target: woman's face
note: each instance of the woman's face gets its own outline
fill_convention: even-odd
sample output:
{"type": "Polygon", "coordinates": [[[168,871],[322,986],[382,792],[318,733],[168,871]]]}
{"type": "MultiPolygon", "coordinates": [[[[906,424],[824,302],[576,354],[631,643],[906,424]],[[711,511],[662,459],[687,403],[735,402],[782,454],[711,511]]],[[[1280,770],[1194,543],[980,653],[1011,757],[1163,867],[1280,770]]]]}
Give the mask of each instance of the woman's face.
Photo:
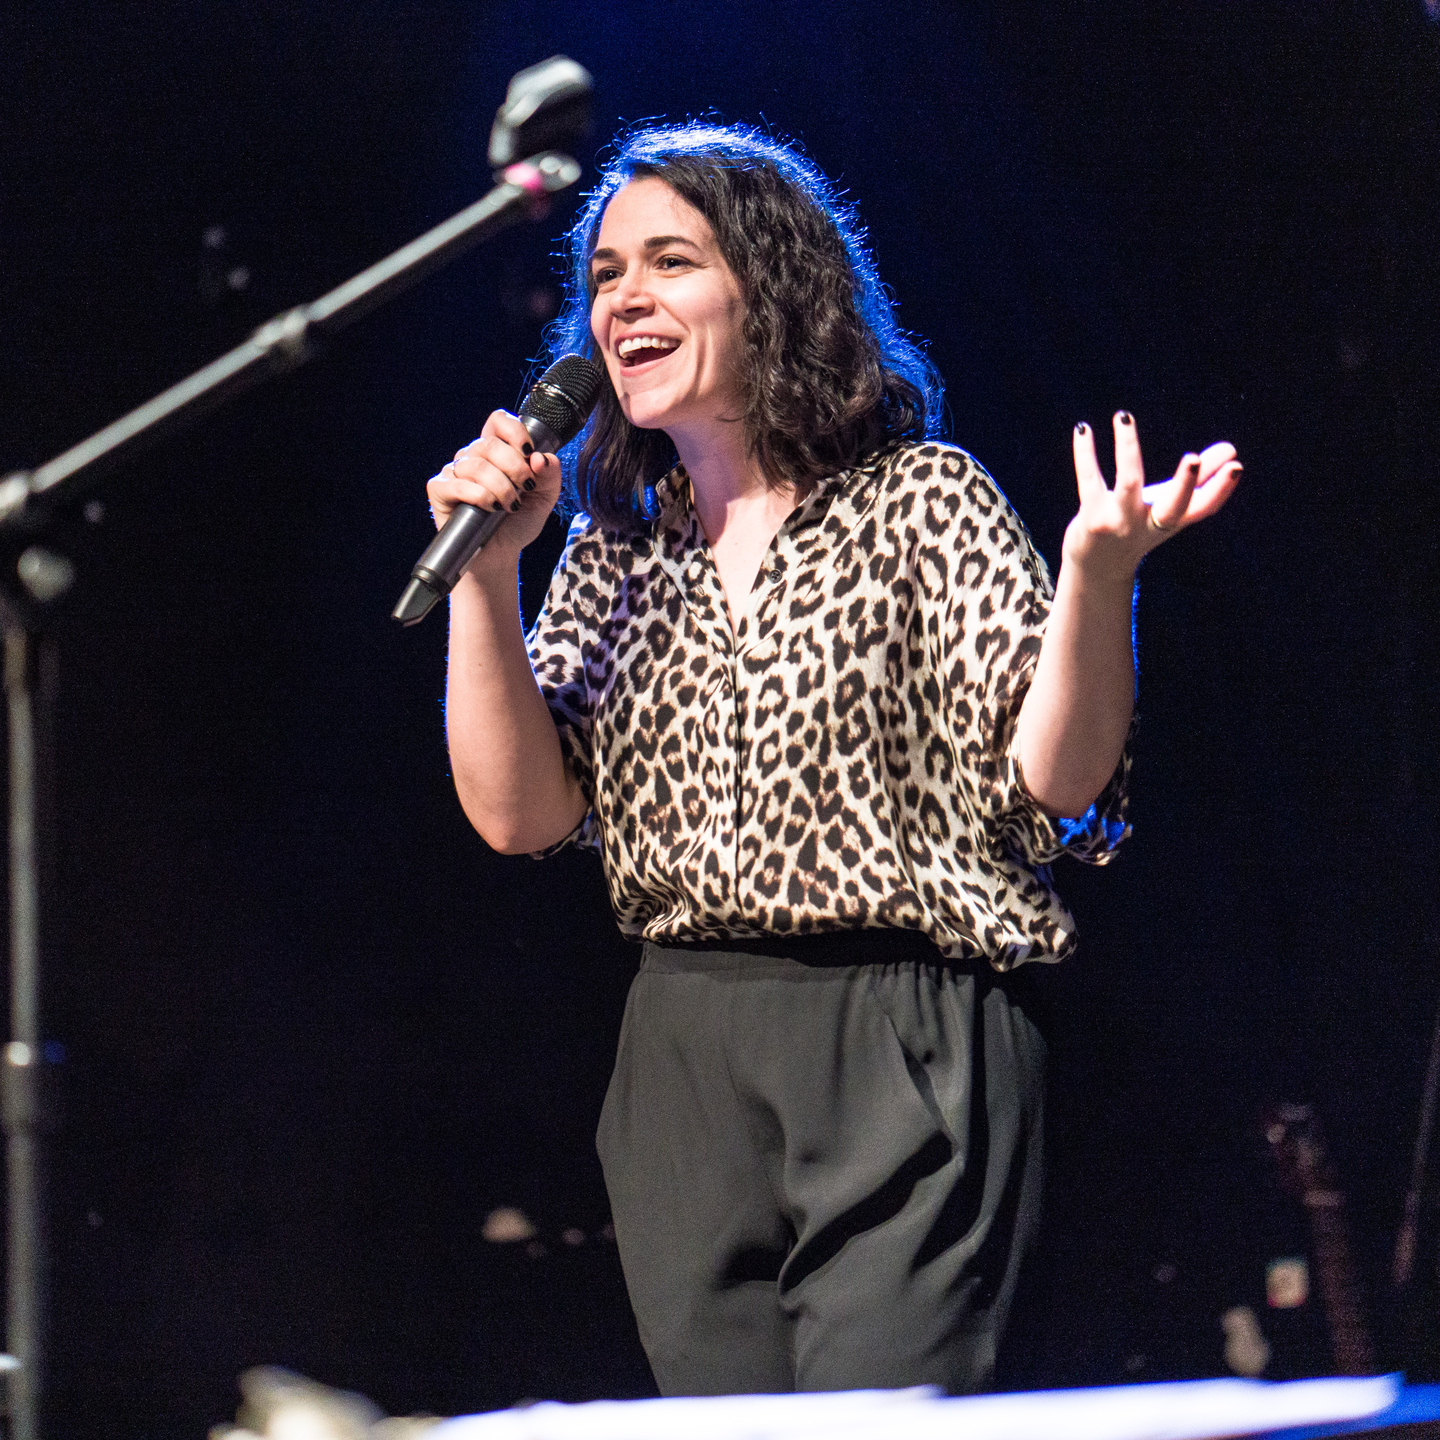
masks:
{"type": "Polygon", "coordinates": [[[615,194],[604,211],[590,268],[596,289],[590,324],[626,418],[637,427],[675,432],[739,418],[739,385],[744,307],[740,286],[721,254],[707,219],[658,178],[646,177],[629,182],[615,194]]]}

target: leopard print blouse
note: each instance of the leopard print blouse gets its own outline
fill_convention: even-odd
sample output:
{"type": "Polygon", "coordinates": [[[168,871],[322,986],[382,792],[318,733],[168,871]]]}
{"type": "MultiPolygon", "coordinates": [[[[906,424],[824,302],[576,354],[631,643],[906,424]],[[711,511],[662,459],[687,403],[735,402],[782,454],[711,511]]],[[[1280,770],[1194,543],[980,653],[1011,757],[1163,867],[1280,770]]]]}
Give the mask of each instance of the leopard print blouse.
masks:
{"type": "Polygon", "coordinates": [[[599,848],[618,923],[628,937],[663,942],[895,926],[923,931],[951,958],[986,957],[997,969],[1063,957],[1074,948],[1073,919],[1053,888],[1047,864],[1062,853],[1104,864],[1125,836],[1129,750],[1099,801],[1079,821],[1049,819],[1027,793],[1017,765],[1016,722],[1039,650],[1052,589],[1046,567],[999,489],[972,456],[945,444],[900,446],[822,484],[781,526],[732,634],[723,588],[690,500],[688,476],[678,467],[656,490],[658,517],[649,534],[622,540],[579,515],[528,641],[531,664],[592,809],[570,840],[599,848]]]}

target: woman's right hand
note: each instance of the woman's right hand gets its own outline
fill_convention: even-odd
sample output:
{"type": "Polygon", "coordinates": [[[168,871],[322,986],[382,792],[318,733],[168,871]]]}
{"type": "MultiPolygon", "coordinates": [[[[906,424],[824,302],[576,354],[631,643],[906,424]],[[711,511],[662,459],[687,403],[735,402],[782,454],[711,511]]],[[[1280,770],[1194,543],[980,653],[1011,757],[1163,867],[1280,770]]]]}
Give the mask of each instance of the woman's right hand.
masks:
{"type": "Polygon", "coordinates": [[[546,849],[568,835],[584,816],[588,801],[562,752],[555,723],[539,687],[527,653],[518,601],[516,566],[520,550],[539,534],[560,492],[561,467],[555,456],[531,452],[530,436],[515,416],[499,409],[489,416],[479,438],[461,450],[427,486],[435,522],[442,527],[458,503],[505,512],[505,519],[451,592],[445,719],[452,774],[464,810],[486,843],[506,854],[546,849]]]}
{"type": "Polygon", "coordinates": [[[456,505],[464,502],[483,510],[512,512],[472,562],[469,569],[505,562],[511,572],[519,552],[539,535],[559,496],[562,469],[556,456],[533,451],[530,436],[516,416],[498,409],[488,417],[479,438],[462,448],[428,483],[427,491],[436,528],[443,527],[456,505]]]}

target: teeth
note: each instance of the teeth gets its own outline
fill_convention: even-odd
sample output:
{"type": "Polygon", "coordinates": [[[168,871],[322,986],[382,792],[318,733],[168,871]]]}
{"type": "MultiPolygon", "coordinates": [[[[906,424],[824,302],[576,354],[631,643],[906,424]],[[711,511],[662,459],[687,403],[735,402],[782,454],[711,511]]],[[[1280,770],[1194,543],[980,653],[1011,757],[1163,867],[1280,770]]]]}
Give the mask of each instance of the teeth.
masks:
{"type": "Polygon", "coordinates": [[[617,352],[621,358],[627,358],[638,350],[649,348],[661,351],[666,351],[677,348],[679,341],[655,336],[632,336],[621,340],[617,346],[617,352]]]}

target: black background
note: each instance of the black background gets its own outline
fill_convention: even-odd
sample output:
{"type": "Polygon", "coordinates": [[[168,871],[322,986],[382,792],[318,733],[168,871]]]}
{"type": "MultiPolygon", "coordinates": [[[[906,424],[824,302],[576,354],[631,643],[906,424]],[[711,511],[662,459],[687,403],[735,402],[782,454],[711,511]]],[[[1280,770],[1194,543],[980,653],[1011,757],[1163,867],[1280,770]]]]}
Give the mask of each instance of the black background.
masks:
{"type": "MultiPolygon", "coordinates": [[[[1383,1363],[1434,1378],[1434,1208],[1426,1207],[1420,1283],[1407,1301],[1386,1287],[1437,996],[1436,687],[1440,31],[1421,4],[1192,0],[942,6],[652,3],[52,2],[0,10],[0,469],[38,463],[469,202],[488,186],[483,143],[509,74],[555,51],[573,54],[597,76],[597,146],[624,120],[714,112],[792,136],[859,201],[884,276],[948,382],[949,431],[996,475],[1054,566],[1073,501],[1070,425],[1134,410],[1154,475],[1216,437],[1238,444],[1247,478],[1224,515],[1146,562],[1139,611],[1142,723],[1131,839],[1115,867],[1060,876],[1083,929],[1082,955],[1055,974],[1048,1227],[1005,1361],[1007,1384],[1042,1386],[1222,1374],[1220,1312],[1263,1301],[1264,1261],[1305,1247],[1303,1221],[1268,1179],[1254,1118],[1269,1098],[1316,1101],[1348,1196],[1354,1249],[1383,1363]]],[[[46,919],[47,1031],[65,1045],[67,1121],[54,1154],[53,1429],[72,1438],[199,1434],[234,1410],[237,1372],[270,1361],[370,1393],[388,1410],[474,1411],[519,1399],[649,1393],[615,1260],[591,1141],[635,952],[616,935],[591,858],[497,859],[466,826],[450,787],[442,734],[443,620],[403,633],[387,614],[428,531],[422,483],[498,403],[514,405],[553,298],[569,197],[542,223],[489,244],[348,333],[332,351],[106,481],[104,520],[57,537],[81,577],[54,620],[59,663],[57,884],[46,919]],[[543,1256],[483,1242],[485,1213],[519,1203],[542,1229],[543,1256]]],[[[1329,1358],[1316,1305],[1268,1318],[1276,1376],[1323,1371],[1329,1358]]],[[[531,607],[559,541],[553,526],[525,573],[531,607]]]]}

